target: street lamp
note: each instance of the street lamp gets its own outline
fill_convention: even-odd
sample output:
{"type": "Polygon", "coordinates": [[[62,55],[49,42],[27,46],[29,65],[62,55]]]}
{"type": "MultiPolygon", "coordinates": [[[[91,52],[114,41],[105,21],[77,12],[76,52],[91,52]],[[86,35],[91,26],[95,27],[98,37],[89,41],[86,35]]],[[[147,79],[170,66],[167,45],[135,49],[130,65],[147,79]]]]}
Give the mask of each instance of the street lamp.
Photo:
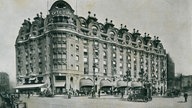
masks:
{"type": "Polygon", "coordinates": [[[143,83],[143,79],[144,71],[142,68],[140,72],[139,73],[139,74],[141,81],[141,83],[143,83]]]}
{"type": "Polygon", "coordinates": [[[92,98],[96,97],[95,96],[95,72],[96,64],[94,62],[93,67],[93,85],[92,98]]]}
{"type": "Polygon", "coordinates": [[[129,69],[127,72],[126,70],[126,74],[127,84],[127,89],[128,87],[128,82],[130,81],[131,77],[131,71],[129,69]]]}

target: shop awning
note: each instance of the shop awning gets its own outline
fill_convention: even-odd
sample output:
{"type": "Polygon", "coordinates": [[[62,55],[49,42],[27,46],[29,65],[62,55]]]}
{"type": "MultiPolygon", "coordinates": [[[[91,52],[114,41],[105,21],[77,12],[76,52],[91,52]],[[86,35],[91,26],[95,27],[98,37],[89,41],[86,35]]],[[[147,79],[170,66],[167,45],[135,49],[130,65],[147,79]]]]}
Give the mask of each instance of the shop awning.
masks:
{"type": "Polygon", "coordinates": [[[33,78],[29,78],[29,80],[36,80],[36,77],[31,77],[33,78]]]}
{"type": "Polygon", "coordinates": [[[141,87],[142,85],[142,83],[140,82],[131,82],[131,87],[141,87]]]}
{"type": "Polygon", "coordinates": [[[103,80],[100,82],[100,86],[103,87],[111,87],[112,85],[112,83],[108,80],[103,80]]]}
{"type": "Polygon", "coordinates": [[[88,79],[83,79],[81,80],[80,81],[80,85],[81,87],[86,86],[93,86],[94,85],[92,80],[88,79]]]}
{"type": "Polygon", "coordinates": [[[121,81],[123,80],[117,82],[117,86],[118,88],[121,87],[127,87],[127,82],[125,81],[121,81]]]}
{"type": "Polygon", "coordinates": [[[64,81],[62,82],[55,82],[54,86],[57,87],[65,87],[66,82],[64,81]]]}
{"type": "Polygon", "coordinates": [[[29,84],[25,85],[21,85],[14,88],[17,89],[21,89],[34,88],[40,88],[46,85],[44,84],[29,84]]]}

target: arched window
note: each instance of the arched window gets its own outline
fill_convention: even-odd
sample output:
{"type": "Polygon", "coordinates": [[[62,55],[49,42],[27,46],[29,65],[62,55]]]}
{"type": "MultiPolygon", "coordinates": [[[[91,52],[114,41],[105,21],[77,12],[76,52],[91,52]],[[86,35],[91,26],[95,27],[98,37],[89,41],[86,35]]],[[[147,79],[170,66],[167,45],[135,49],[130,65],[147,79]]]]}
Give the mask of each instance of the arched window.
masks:
{"type": "Polygon", "coordinates": [[[115,34],[112,30],[109,34],[112,40],[114,40],[114,38],[115,34]]]}
{"type": "Polygon", "coordinates": [[[92,28],[91,28],[94,35],[98,34],[97,33],[98,29],[96,26],[92,26],[92,28]]]}
{"type": "Polygon", "coordinates": [[[142,44],[142,42],[139,38],[137,41],[138,44],[142,44]]]}

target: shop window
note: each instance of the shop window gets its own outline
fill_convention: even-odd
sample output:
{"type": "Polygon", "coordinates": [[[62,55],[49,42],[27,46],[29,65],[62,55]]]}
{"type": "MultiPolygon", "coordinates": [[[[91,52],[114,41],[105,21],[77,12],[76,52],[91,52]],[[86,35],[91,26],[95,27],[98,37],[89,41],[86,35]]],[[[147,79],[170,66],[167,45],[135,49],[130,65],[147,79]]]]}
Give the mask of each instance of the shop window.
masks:
{"type": "Polygon", "coordinates": [[[55,80],[66,80],[66,76],[55,76],[55,80]]]}

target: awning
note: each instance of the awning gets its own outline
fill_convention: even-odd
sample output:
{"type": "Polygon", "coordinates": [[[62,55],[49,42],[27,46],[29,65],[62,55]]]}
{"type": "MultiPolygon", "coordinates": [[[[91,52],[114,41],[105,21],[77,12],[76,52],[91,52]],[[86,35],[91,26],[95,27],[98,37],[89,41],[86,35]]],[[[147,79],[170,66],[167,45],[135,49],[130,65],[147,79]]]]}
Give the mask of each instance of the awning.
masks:
{"type": "Polygon", "coordinates": [[[62,82],[55,82],[54,86],[57,87],[65,87],[66,82],[64,81],[62,82]]]}
{"type": "Polygon", "coordinates": [[[117,82],[117,86],[118,88],[121,87],[127,87],[127,82],[125,81],[121,81],[123,80],[117,82]]]}
{"type": "Polygon", "coordinates": [[[131,87],[138,87],[142,86],[142,83],[140,82],[131,82],[131,87]]]}
{"type": "Polygon", "coordinates": [[[92,80],[88,79],[83,79],[81,80],[80,81],[80,85],[81,87],[86,86],[93,86],[94,85],[92,80]]]}
{"type": "Polygon", "coordinates": [[[44,84],[29,84],[25,85],[21,85],[14,88],[17,89],[21,89],[34,88],[40,88],[46,85],[44,84]]]}
{"type": "Polygon", "coordinates": [[[29,80],[36,80],[36,77],[31,77],[33,78],[29,78],[29,80]]]}
{"type": "Polygon", "coordinates": [[[100,86],[103,87],[111,87],[112,85],[112,83],[108,80],[103,80],[100,82],[100,86]]]}

